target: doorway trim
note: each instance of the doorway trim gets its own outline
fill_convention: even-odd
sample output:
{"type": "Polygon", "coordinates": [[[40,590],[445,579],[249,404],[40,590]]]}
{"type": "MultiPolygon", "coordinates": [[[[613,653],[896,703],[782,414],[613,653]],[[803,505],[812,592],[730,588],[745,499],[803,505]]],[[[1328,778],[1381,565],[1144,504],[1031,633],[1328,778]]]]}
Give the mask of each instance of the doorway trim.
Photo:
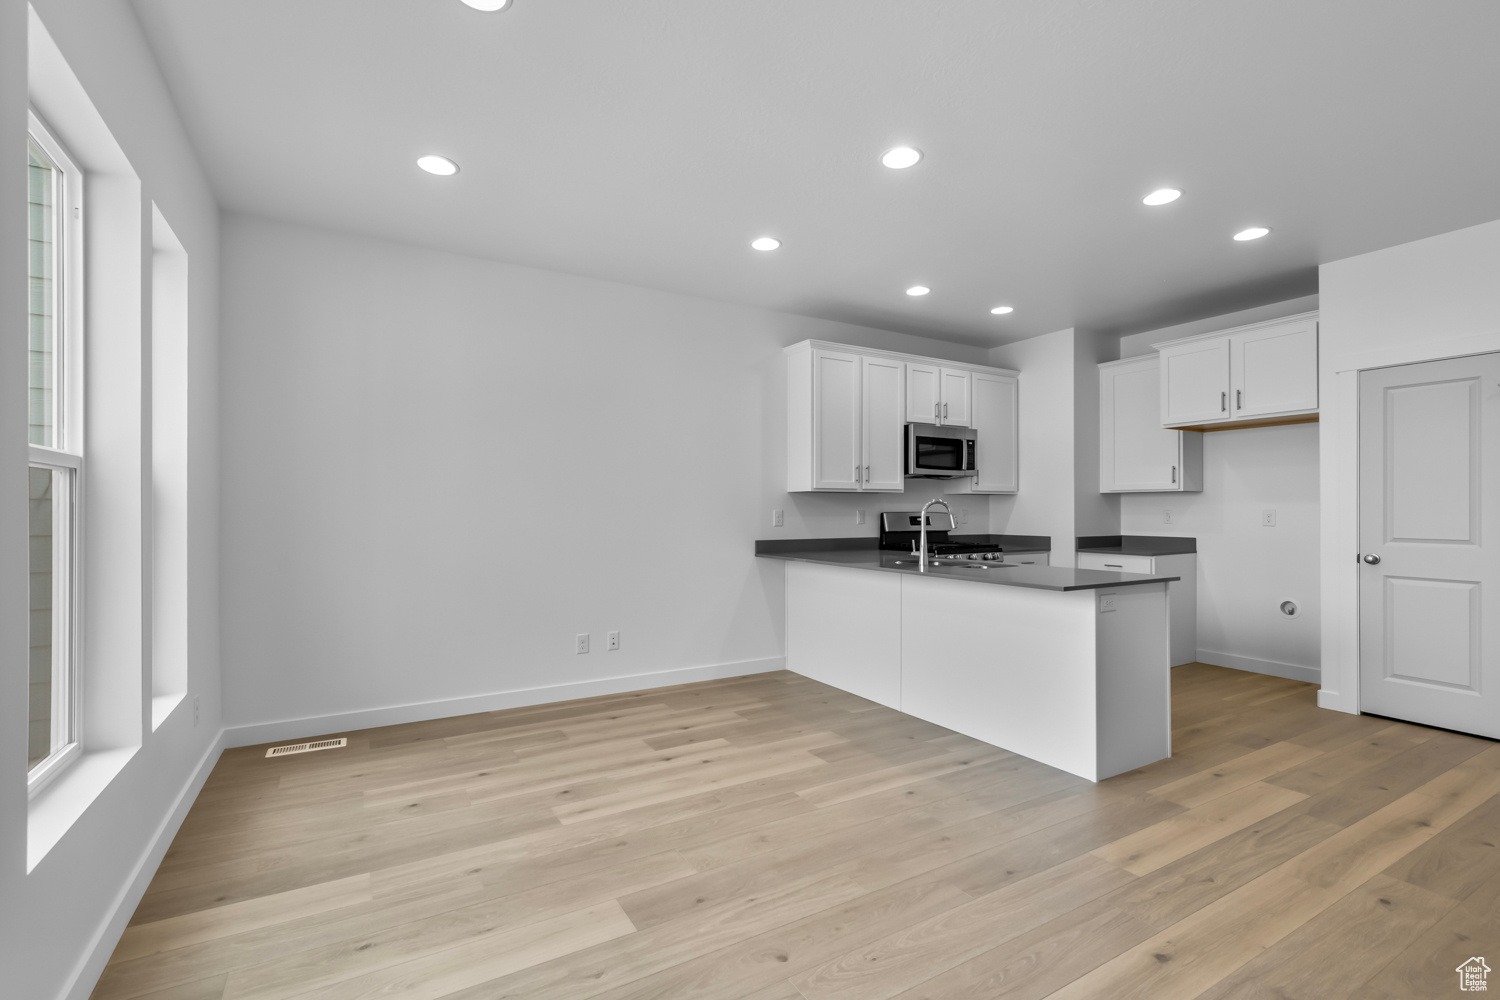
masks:
{"type": "Polygon", "coordinates": [[[1358,526],[1359,522],[1359,374],[1364,370],[1496,352],[1500,352],[1500,327],[1480,333],[1425,340],[1320,358],[1320,546],[1322,623],[1321,634],[1321,687],[1316,697],[1319,707],[1355,714],[1360,710],[1358,526]]]}

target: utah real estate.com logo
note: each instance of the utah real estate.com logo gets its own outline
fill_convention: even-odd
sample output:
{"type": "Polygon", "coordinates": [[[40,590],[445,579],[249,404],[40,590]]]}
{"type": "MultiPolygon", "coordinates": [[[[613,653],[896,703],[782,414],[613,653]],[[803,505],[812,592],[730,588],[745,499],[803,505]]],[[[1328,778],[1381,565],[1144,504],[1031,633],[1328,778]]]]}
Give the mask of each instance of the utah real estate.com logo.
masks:
{"type": "Polygon", "coordinates": [[[1457,968],[1460,979],[1460,990],[1467,991],[1487,991],[1486,977],[1491,970],[1486,964],[1483,957],[1472,957],[1457,968]]]}

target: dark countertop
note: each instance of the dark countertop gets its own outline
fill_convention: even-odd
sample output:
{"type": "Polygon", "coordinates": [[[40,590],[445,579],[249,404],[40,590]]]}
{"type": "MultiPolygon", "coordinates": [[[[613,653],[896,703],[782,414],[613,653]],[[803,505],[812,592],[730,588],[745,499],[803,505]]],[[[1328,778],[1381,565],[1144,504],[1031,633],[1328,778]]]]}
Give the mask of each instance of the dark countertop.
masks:
{"type": "Polygon", "coordinates": [[[1076,541],[1076,550],[1082,552],[1127,555],[1154,556],[1196,553],[1196,538],[1176,536],[1116,535],[1112,536],[1079,536],[1076,541]]]}
{"type": "MultiPolygon", "coordinates": [[[[1061,567],[967,562],[959,565],[930,567],[924,575],[936,579],[964,580],[968,582],[1064,592],[1178,581],[1178,576],[1135,574],[1061,567]]],[[[778,551],[766,551],[766,541],[756,541],[757,557],[809,562],[850,568],[918,575],[914,559],[902,553],[881,550],[871,546],[786,549],[776,542],[769,543],[778,551]]],[[[828,539],[808,542],[852,541],[828,539]]]]}
{"type": "MultiPolygon", "coordinates": [[[[756,540],[756,555],[783,555],[811,551],[863,551],[878,552],[879,539],[875,536],[762,540],[756,540]]],[[[997,545],[1005,553],[1024,553],[1051,552],[1050,536],[991,534],[967,534],[949,533],[948,542],[997,545]]]]}

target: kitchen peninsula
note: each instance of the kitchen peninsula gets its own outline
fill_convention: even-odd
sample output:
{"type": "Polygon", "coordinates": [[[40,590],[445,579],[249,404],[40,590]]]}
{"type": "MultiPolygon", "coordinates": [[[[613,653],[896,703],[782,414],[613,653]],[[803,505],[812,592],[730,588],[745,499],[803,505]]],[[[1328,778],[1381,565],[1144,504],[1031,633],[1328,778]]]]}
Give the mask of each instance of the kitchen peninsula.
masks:
{"type": "Polygon", "coordinates": [[[920,569],[912,556],[878,548],[874,538],[756,541],[756,556],[786,561],[787,669],[1096,782],[1170,756],[1168,586],[1176,577],[997,562],[957,562],[920,569]]]}

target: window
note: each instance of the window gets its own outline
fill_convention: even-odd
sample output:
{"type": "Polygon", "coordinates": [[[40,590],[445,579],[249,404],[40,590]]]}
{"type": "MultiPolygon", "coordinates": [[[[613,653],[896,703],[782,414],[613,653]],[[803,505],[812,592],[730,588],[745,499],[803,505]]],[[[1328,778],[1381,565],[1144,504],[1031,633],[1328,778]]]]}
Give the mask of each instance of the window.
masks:
{"type": "Polygon", "coordinates": [[[29,786],[34,793],[79,752],[77,669],[78,538],[80,482],[83,475],[81,400],[81,174],[34,113],[30,116],[28,140],[28,361],[28,423],[29,455],[28,498],[30,587],[28,757],[29,786]]]}

